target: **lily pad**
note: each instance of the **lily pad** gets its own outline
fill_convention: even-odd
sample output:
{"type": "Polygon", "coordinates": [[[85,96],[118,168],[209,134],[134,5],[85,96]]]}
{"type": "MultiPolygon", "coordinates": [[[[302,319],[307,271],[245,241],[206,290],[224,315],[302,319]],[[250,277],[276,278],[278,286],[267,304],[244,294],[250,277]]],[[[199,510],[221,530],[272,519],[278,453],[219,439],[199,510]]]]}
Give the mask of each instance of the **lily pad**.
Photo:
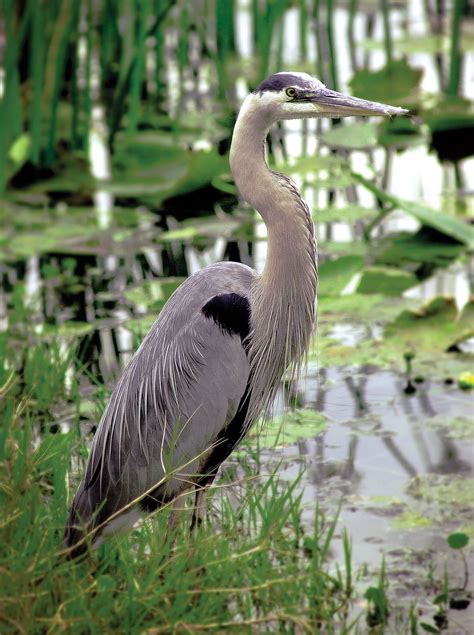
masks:
{"type": "Polygon", "coordinates": [[[416,92],[419,87],[423,73],[421,69],[412,68],[406,61],[402,60],[394,61],[378,71],[372,71],[365,69],[356,72],[349,83],[352,94],[362,97],[369,100],[385,103],[393,103],[402,100],[416,92]]]}
{"type": "Polygon", "coordinates": [[[374,267],[366,267],[362,272],[360,279],[356,288],[356,293],[369,294],[384,294],[390,296],[397,296],[408,288],[415,286],[419,282],[416,276],[403,270],[389,267],[374,267]]]}
{"type": "Polygon", "coordinates": [[[321,135],[320,139],[332,148],[339,148],[351,150],[367,150],[375,147],[378,143],[378,125],[373,123],[365,122],[363,123],[355,123],[348,125],[341,124],[327,131],[321,135]]]}
{"type": "Polygon", "coordinates": [[[350,256],[348,255],[333,259],[329,259],[323,262],[319,268],[319,281],[318,288],[320,296],[329,295],[339,295],[344,288],[355,274],[362,269],[365,260],[360,256],[350,256]]]}
{"type": "Polygon", "coordinates": [[[378,143],[385,147],[405,148],[421,144],[426,141],[426,136],[414,120],[407,117],[398,117],[392,120],[387,120],[379,124],[377,135],[378,143]]]}
{"type": "Polygon", "coordinates": [[[461,254],[464,248],[458,241],[454,241],[445,235],[429,228],[423,227],[414,234],[407,232],[385,237],[375,243],[375,263],[394,266],[405,266],[417,271],[423,265],[428,265],[432,267],[446,267],[461,254]]]}
{"type": "Polygon", "coordinates": [[[419,511],[411,509],[408,509],[395,518],[392,522],[392,524],[395,528],[408,530],[415,529],[422,529],[430,526],[434,523],[431,519],[419,513],[419,511]]]}
{"type": "Polygon", "coordinates": [[[400,312],[401,306],[413,306],[413,301],[388,296],[355,294],[340,296],[322,296],[319,301],[319,320],[318,333],[310,360],[316,362],[319,367],[334,366],[350,367],[367,364],[384,368],[397,368],[400,372],[405,370],[404,353],[408,351],[416,353],[412,364],[415,371],[435,379],[455,378],[472,366],[473,357],[467,353],[447,352],[455,343],[468,338],[474,329],[474,323],[460,328],[454,299],[436,298],[429,304],[415,311],[406,309],[400,312]],[[367,330],[366,339],[358,337],[356,342],[347,344],[334,331],[334,322],[353,324],[359,331],[365,323],[367,330]],[[373,338],[374,315],[378,324],[385,325],[380,337],[373,338]]]}
{"type": "Polygon", "coordinates": [[[253,428],[246,438],[246,443],[254,446],[272,448],[279,446],[291,445],[302,439],[315,437],[326,429],[327,425],[327,417],[321,413],[310,409],[297,409],[264,422],[262,427],[258,426],[253,428]]]}
{"type": "Polygon", "coordinates": [[[191,151],[183,148],[164,145],[162,139],[153,132],[142,132],[132,137],[124,136],[117,140],[117,147],[114,159],[113,180],[105,189],[117,195],[150,200],[155,205],[169,198],[197,190],[212,182],[215,177],[228,171],[228,159],[213,150],[205,151],[191,151]]]}
{"type": "Polygon", "coordinates": [[[167,231],[162,232],[159,237],[159,242],[187,241],[200,238],[215,238],[224,237],[228,238],[248,219],[244,219],[229,215],[219,217],[215,216],[205,217],[201,217],[197,219],[190,219],[182,222],[177,228],[167,231]]]}
{"type": "MultiPolygon", "coordinates": [[[[474,322],[460,323],[455,303],[452,298],[437,297],[426,305],[415,311],[405,310],[391,323],[385,327],[385,337],[396,340],[401,350],[422,351],[445,351],[455,344],[474,336],[474,322]]],[[[473,310],[470,306],[468,310],[473,310]]]]}
{"type": "Polygon", "coordinates": [[[474,151],[471,143],[466,143],[466,139],[471,138],[474,133],[474,110],[471,102],[465,99],[450,97],[446,98],[429,111],[424,114],[424,118],[431,132],[431,146],[437,153],[441,160],[458,161],[472,155],[474,151]]]}
{"type": "Polygon", "coordinates": [[[466,507],[471,508],[474,504],[474,479],[467,477],[463,477],[450,475],[432,474],[424,474],[417,476],[411,480],[408,489],[408,493],[412,496],[423,500],[429,503],[434,503],[444,507],[466,507]]]}

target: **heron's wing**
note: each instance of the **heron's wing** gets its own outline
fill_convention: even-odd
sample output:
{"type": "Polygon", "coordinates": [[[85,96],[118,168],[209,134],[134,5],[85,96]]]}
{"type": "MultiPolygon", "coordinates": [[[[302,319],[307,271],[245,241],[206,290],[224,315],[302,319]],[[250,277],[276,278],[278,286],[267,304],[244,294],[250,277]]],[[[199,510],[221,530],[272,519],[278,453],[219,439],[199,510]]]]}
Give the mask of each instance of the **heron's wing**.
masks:
{"type": "Polygon", "coordinates": [[[170,299],[117,384],[94,438],[90,459],[78,498],[88,498],[83,510],[86,517],[107,499],[100,517],[105,518],[156,485],[165,499],[173,496],[198,474],[223,430],[234,419],[246,389],[249,372],[245,341],[249,331],[250,311],[248,293],[255,274],[250,268],[232,263],[222,263],[209,267],[188,279],[170,299]]]}

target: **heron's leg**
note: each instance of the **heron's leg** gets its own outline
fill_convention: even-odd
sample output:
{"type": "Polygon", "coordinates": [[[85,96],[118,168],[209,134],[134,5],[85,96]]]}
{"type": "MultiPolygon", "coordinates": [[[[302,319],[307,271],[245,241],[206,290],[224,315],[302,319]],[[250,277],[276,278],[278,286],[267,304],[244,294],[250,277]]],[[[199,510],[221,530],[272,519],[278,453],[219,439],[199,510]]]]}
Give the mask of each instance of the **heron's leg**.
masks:
{"type": "Polygon", "coordinates": [[[178,495],[174,500],[172,504],[172,509],[168,521],[165,539],[167,542],[170,537],[172,541],[171,547],[173,547],[175,543],[176,539],[176,532],[180,510],[181,512],[183,508],[183,501],[182,497],[178,495]]]}
{"type": "Polygon", "coordinates": [[[195,500],[190,530],[191,536],[194,537],[197,527],[201,525],[205,516],[206,506],[206,499],[209,486],[211,482],[206,482],[206,484],[201,485],[197,485],[195,491],[195,500]]]}

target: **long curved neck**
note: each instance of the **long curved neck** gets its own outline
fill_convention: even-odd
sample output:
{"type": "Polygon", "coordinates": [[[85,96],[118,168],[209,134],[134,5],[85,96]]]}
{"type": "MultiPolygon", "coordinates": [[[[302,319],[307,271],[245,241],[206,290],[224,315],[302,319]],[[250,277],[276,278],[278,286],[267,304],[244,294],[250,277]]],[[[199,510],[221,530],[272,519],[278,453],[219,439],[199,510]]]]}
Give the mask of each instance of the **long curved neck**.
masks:
{"type": "MultiPolygon", "coordinates": [[[[230,153],[230,164],[234,179],[242,197],[262,215],[268,232],[268,247],[266,265],[262,276],[266,279],[273,278],[273,274],[283,268],[285,272],[284,281],[296,266],[312,264],[307,274],[314,276],[314,262],[309,264],[305,253],[308,249],[311,256],[315,256],[314,234],[312,220],[308,209],[294,183],[286,177],[270,170],[265,160],[265,142],[268,130],[272,122],[256,109],[251,100],[249,107],[246,100],[243,105],[235,126],[230,153]]],[[[303,280],[302,272],[300,268],[293,272],[299,280],[303,280]]]]}
{"type": "Polygon", "coordinates": [[[285,176],[271,171],[265,162],[265,139],[271,123],[259,109],[251,97],[244,103],[235,126],[230,155],[231,169],[237,186],[243,198],[259,212],[267,226],[268,238],[267,258],[262,275],[258,277],[251,293],[252,325],[250,352],[254,395],[267,406],[273,395],[283,374],[289,365],[297,375],[302,360],[308,349],[315,320],[315,305],[317,286],[317,259],[313,225],[310,213],[293,182],[285,176]]]}

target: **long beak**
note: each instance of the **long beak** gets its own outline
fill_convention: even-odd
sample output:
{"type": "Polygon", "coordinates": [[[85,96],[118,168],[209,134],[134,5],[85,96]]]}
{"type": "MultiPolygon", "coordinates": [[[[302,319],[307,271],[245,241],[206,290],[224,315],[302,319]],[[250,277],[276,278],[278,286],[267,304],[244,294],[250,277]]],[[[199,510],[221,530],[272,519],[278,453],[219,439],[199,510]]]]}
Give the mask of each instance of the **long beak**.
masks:
{"type": "Polygon", "coordinates": [[[315,92],[313,96],[308,96],[307,100],[311,102],[316,109],[324,116],[334,117],[357,116],[375,116],[380,115],[388,117],[406,114],[410,111],[406,109],[354,97],[337,92],[326,88],[322,88],[315,92]]]}

